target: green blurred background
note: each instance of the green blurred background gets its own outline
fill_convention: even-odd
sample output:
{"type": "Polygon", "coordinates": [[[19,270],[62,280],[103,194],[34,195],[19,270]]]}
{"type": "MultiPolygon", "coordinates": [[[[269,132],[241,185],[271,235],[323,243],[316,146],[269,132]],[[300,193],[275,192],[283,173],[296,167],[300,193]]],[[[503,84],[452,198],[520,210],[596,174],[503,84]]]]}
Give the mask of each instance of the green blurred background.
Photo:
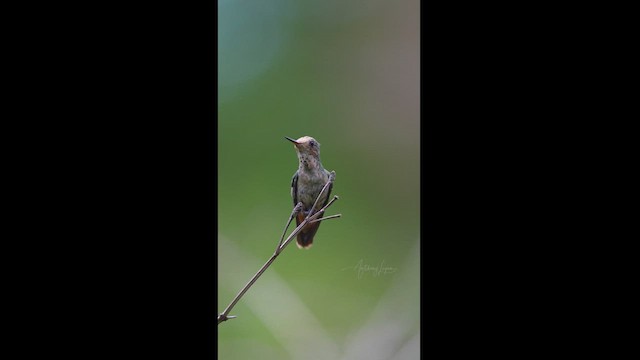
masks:
{"type": "Polygon", "coordinates": [[[325,168],[337,172],[333,193],[341,197],[325,215],[341,213],[344,217],[323,222],[310,250],[300,250],[292,243],[230,312],[239,317],[218,325],[218,354],[221,359],[417,359],[419,350],[419,233],[419,0],[313,1],[265,0],[219,1],[218,167],[218,247],[219,267],[218,312],[222,312],[235,295],[271,255],[293,206],[290,194],[290,180],[298,165],[293,145],[283,137],[313,136],[321,143],[321,158],[325,168]],[[358,266],[380,267],[381,263],[388,273],[358,272],[358,266]]]}

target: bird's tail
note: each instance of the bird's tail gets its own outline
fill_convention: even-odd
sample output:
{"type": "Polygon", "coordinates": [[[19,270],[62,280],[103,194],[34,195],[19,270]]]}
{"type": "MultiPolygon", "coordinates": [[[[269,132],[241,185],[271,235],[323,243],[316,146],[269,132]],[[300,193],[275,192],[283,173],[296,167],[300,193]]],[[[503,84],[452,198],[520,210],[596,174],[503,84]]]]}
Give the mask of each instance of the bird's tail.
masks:
{"type": "MultiPolygon", "coordinates": [[[[297,235],[296,241],[298,248],[302,249],[306,249],[310,248],[313,242],[314,237],[319,227],[320,222],[315,222],[317,223],[307,224],[297,235]]],[[[298,226],[302,221],[304,219],[304,215],[300,214],[296,219],[298,226]]],[[[318,217],[319,218],[323,216],[321,213],[318,217]]]]}

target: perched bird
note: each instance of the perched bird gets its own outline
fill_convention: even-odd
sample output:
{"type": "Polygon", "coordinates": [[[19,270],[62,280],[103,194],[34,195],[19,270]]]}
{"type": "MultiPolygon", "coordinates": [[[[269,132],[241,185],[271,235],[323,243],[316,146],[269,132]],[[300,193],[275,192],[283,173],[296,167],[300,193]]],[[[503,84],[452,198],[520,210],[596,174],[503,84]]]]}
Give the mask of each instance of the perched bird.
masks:
{"type": "MultiPolygon", "coordinates": [[[[284,138],[294,143],[294,147],[297,153],[299,162],[299,168],[292,177],[291,192],[294,206],[301,202],[303,206],[303,210],[296,215],[296,224],[299,225],[308,216],[313,215],[311,211],[316,199],[332,174],[335,176],[335,172],[330,172],[324,169],[320,160],[320,144],[313,138],[308,136],[304,136],[296,140],[288,137],[284,138]]],[[[307,225],[299,232],[296,239],[298,248],[308,248],[312,245],[313,239],[319,227],[321,222],[316,222],[307,225]]],[[[333,184],[331,184],[319,200],[314,211],[316,211],[326,205],[329,199],[333,184]]],[[[321,213],[318,218],[323,216],[321,213]]]]}

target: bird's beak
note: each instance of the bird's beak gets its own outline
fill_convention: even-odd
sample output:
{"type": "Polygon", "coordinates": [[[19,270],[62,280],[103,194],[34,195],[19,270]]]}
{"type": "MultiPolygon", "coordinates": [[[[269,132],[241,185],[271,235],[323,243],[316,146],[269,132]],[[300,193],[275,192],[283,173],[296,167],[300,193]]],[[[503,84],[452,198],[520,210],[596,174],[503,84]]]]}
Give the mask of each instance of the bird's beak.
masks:
{"type": "Polygon", "coordinates": [[[297,145],[298,144],[297,140],[284,136],[286,137],[284,138],[292,142],[297,145]]]}

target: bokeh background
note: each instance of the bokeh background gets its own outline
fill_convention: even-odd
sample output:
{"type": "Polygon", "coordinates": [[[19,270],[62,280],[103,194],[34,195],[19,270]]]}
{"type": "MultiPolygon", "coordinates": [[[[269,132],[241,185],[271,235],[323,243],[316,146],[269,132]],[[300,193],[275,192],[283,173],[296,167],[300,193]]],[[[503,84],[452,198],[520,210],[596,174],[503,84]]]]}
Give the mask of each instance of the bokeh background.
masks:
{"type": "Polygon", "coordinates": [[[419,255],[420,244],[419,201],[419,0],[335,0],[313,1],[277,0],[220,0],[219,4],[218,163],[218,255],[219,265],[218,312],[222,312],[235,295],[271,255],[293,206],[290,196],[290,180],[298,165],[293,145],[283,137],[313,136],[321,143],[321,159],[326,169],[337,172],[333,193],[341,197],[325,215],[341,213],[344,217],[323,222],[310,250],[300,250],[291,243],[230,313],[239,317],[218,325],[218,354],[221,359],[418,359],[420,330],[419,255]],[[384,267],[387,272],[358,271],[359,266],[384,267]]]}

